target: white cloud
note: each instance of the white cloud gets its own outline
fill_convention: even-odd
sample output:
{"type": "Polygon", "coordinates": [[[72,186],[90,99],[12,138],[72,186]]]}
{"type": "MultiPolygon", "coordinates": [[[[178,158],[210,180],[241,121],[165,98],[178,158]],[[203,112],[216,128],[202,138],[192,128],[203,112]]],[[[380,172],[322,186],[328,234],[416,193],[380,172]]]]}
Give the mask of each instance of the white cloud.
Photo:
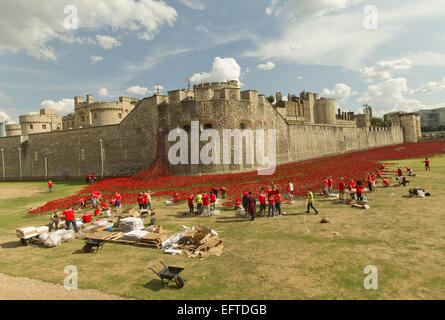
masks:
{"type": "Polygon", "coordinates": [[[408,58],[417,66],[445,66],[445,54],[429,51],[420,51],[418,52],[410,52],[408,58]]]}
{"type": "Polygon", "coordinates": [[[389,112],[400,111],[410,112],[419,110],[419,109],[428,107],[417,100],[405,97],[410,93],[406,78],[392,78],[376,84],[370,85],[368,89],[358,101],[370,104],[375,112],[376,115],[382,115],[389,112]]]}
{"type": "Polygon", "coordinates": [[[41,102],[41,107],[44,108],[51,108],[56,110],[57,114],[61,115],[65,115],[74,111],[74,99],[71,99],[65,98],[59,101],[45,100],[41,102]]]}
{"type": "Polygon", "coordinates": [[[417,93],[424,94],[432,94],[440,91],[445,88],[445,77],[440,81],[430,81],[419,87],[411,92],[411,94],[419,94],[417,93]]]}
{"type": "Polygon", "coordinates": [[[96,39],[101,47],[107,50],[108,50],[114,47],[115,46],[121,46],[122,44],[115,38],[110,36],[102,35],[96,35],[96,39]]]}
{"type": "Polygon", "coordinates": [[[303,79],[303,76],[297,76],[299,77],[296,79],[301,80],[303,79]]]}
{"type": "Polygon", "coordinates": [[[326,88],[322,90],[321,95],[323,97],[334,99],[337,104],[341,104],[346,103],[347,100],[352,96],[358,93],[352,91],[351,87],[343,83],[337,83],[332,90],[326,88]]]}
{"type": "MultiPolygon", "coordinates": [[[[412,32],[412,26],[427,21],[440,20],[445,6],[443,1],[435,0],[425,0],[420,8],[416,2],[400,1],[389,2],[377,1],[379,27],[375,30],[366,30],[363,26],[365,16],[362,5],[346,6],[349,2],[345,1],[341,2],[333,1],[339,5],[333,7],[319,5],[330,1],[293,1],[283,3],[293,6],[294,10],[287,9],[282,11],[296,12],[297,7],[301,12],[314,13],[310,18],[302,14],[301,18],[293,20],[283,19],[276,19],[280,30],[275,34],[258,42],[257,48],[246,51],[244,55],[264,60],[272,60],[278,62],[314,65],[340,66],[354,70],[360,70],[379,49],[397,43],[397,39],[406,39],[412,32]],[[307,11],[303,6],[308,6],[307,11]]],[[[280,8],[281,4],[276,4],[275,9],[270,9],[271,14],[280,8]]],[[[431,32],[439,33],[435,29],[431,32]]],[[[412,41],[417,41],[415,37],[412,41]]]]}
{"type": "Polygon", "coordinates": [[[101,97],[107,97],[108,95],[108,90],[106,88],[102,88],[98,91],[98,95],[101,97]]]}
{"type": "Polygon", "coordinates": [[[11,120],[10,116],[5,113],[6,112],[0,111],[0,122],[8,121],[8,123],[12,124],[10,120],[9,122],[10,118],[11,120]]]}
{"type": "Polygon", "coordinates": [[[258,69],[265,70],[265,71],[270,70],[275,68],[275,63],[274,63],[270,61],[268,61],[268,62],[264,64],[260,64],[258,65],[258,69]]]}
{"type": "Polygon", "coordinates": [[[132,86],[125,91],[128,93],[134,95],[144,95],[148,93],[149,92],[148,88],[144,87],[136,86],[132,86]]]}
{"type": "Polygon", "coordinates": [[[205,82],[235,80],[239,81],[241,73],[241,68],[234,58],[224,58],[216,57],[213,62],[212,70],[209,72],[198,73],[194,74],[189,80],[194,83],[205,82]]]}
{"type": "Polygon", "coordinates": [[[401,59],[388,61],[382,61],[378,62],[375,66],[370,67],[366,67],[361,70],[361,78],[369,82],[372,82],[392,78],[395,72],[405,70],[409,70],[413,66],[413,62],[410,59],[404,58],[401,59]]]}
{"type": "Polygon", "coordinates": [[[181,3],[190,8],[196,10],[204,10],[206,6],[205,7],[205,3],[201,0],[179,0],[181,3]]]}
{"type": "MultiPolygon", "coordinates": [[[[63,13],[65,2],[56,0],[39,1],[37,5],[36,1],[21,0],[1,0],[0,5],[0,54],[4,52],[16,52],[23,49],[30,55],[39,59],[52,60],[57,60],[57,56],[53,47],[49,44],[55,40],[67,43],[78,43],[91,42],[91,39],[87,40],[76,37],[76,31],[63,28],[63,21],[69,15],[63,13]]],[[[92,1],[88,0],[70,0],[69,4],[77,7],[79,16],[79,29],[89,31],[100,30],[104,28],[110,28],[114,31],[126,30],[135,33],[140,36],[152,37],[158,33],[161,26],[166,25],[173,25],[177,17],[177,11],[163,1],[145,0],[105,0],[92,1]]]]}
{"type": "Polygon", "coordinates": [[[269,6],[265,10],[266,14],[270,15],[273,14],[277,16],[282,15],[292,18],[298,15],[305,16],[317,16],[324,15],[331,12],[339,10],[344,9],[354,4],[362,2],[362,0],[313,0],[309,1],[293,0],[287,0],[283,1],[277,0],[272,0],[269,6]]]}
{"type": "Polygon", "coordinates": [[[94,64],[97,62],[102,61],[105,59],[101,56],[91,56],[90,59],[93,65],[94,64]]]}

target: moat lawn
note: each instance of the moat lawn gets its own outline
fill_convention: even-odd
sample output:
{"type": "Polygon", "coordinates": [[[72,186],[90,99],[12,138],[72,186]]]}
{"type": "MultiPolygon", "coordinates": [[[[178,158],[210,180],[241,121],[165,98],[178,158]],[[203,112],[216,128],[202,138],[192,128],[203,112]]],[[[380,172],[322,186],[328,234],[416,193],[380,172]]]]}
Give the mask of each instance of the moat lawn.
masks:
{"type": "Polygon", "coordinates": [[[237,218],[231,208],[219,208],[223,215],[210,217],[183,217],[182,212],[186,211],[186,203],[171,208],[163,205],[164,199],[155,199],[156,222],[170,233],[182,231],[182,225],[193,226],[202,225],[215,229],[225,241],[223,254],[219,257],[212,256],[205,260],[164,254],[160,250],[117,244],[107,244],[97,253],[82,253],[83,240],[75,240],[53,248],[44,248],[36,245],[22,246],[15,234],[16,227],[46,225],[50,216],[32,216],[25,214],[29,208],[71,194],[83,186],[82,182],[55,182],[55,193],[48,193],[46,182],[0,183],[0,192],[5,196],[0,197],[0,273],[42,280],[62,285],[65,277],[64,266],[75,265],[79,271],[78,287],[99,289],[105,292],[138,299],[445,299],[445,277],[443,265],[445,258],[445,214],[444,205],[445,157],[436,155],[431,164],[432,172],[425,172],[421,159],[390,161],[411,167],[417,174],[405,188],[395,187],[380,189],[369,195],[371,210],[361,210],[316,197],[315,205],[321,213],[317,216],[305,214],[304,200],[300,198],[294,206],[284,205],[283,209],[288,215],[271,218],[258,218],[253,222],[245,218],[237,218]],[[158,279],[146,266],[160,269],[160,262],[185,268],[181,275],[187,282],[183,289],[162,288],[158,279]],[[378,271],[378,289],[365,290],[364,285],[364,268],[368,265],[376,266],[378,271]],[[408,188],[425,187],[433,196],[425,198],[408,198],[408,188]],[[324,217],[331,222],[324,225],[318,222],[324,217]]]}

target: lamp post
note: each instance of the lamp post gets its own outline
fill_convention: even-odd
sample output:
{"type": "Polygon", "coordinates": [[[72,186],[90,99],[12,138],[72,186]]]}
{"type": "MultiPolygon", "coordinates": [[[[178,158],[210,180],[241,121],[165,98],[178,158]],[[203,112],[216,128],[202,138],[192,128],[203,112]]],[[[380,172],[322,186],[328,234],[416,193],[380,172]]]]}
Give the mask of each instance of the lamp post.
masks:
{"type": "Polygon", "coordinates": [[[103,143],[103,139],[100,139],[99,142],[100,142],[101,158],[101,177],[103,181],[104,173],[104,160],[103,143]]]}
{"type": "Polygon", "coordinates": [[[21,150],[22,150],[19,146],[18,150],[19,154],[19,178],[21,181],[22,177],[22,167],[21,154],[21,150]]]}
{"type": "Polygon", "coordinates": [[[45,176],[47,180],[48,178],[48,159],[49,158],[45,157],[45,176]]]}
{"type": "Polygon", "coordinates": [[[5,163],[4,154],[4,150],[2,147],[1,151],[2,155],[2,168],[3,180],[5,180],[5,163]]]}

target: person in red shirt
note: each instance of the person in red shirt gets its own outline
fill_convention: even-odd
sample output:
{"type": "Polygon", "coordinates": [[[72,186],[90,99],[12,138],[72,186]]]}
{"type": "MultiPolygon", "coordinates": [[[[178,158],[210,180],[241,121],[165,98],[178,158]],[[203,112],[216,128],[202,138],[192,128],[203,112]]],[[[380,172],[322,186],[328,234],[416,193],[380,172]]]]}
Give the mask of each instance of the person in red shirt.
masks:
{"type": "Polygon", "coordinates": [[[80,201],[81,208],[84,208],[86,205],[86,198],[81,198],[80,201]]]}
{"type": "Polygon", "coordinates": [[[363,185],[361,183],[357,183],[356,187],[357,199],[361,201],[363,200],[362,194],[363,192],[363,185]]]}
{"type": "Polygon", "coordinates": [[[386,179],[383,179],[382,181],[384,185],[384,187],[389,187],[390,186],[390,182],[386,179]]]}
{"type": "Polygon", "coordinates": [[[96,207],[94,212],[94,216],[100,215],[99,214],[100,212],[99,207],[96,207]]]}
{"type": "Polygon", "coordinates": [[[84,214],[81,218],[83,222],[83,223],[87,223],[92,221],[92,215],[89,213],[85,213],[87,214],[84,214]]]}
{"type": "Polygon", "coordinates": [[[193,215],[194,209],[194,196],[191,192],[187,197],[188,205],[189,209],[189,213],[192,215],[193,215]]]}
{"type": "Polygon", "coordinates": [[[266,190],[267,196],[270,196],[272,193],[272,188],[269,186],[267,186],[266,190]]]}
{"type": "Polygon", "coordinates": [[[210,199],[211,209],[212,211],[216,210],[216,196],[214,192],[210,192],[210,199]]]}
{"type": "Polygon", "coordinates": [[[219,189],[219,190],[221,193],[221,198],[224,199],[226,198],[226,192],[227,190],[225,186],[221,186],[219,189]]]}
{"type": "Polygon", "coordinates": [[[276,190],[275,197],[275,206],[277,214],[280,215],[282,214],[281,209],[281,195],[279,190],[276,190]]]}
{"type": "Polygon", "coordinates": [[[117,192],[116,191],[114,196],[115,202],[115,208],[118,209],[120,208],[121,200],[121,194],[117,192]]]}
{"type": "Polygon", "coordinates": [[[108,205],[107,205],[106,201],[103,201],[101,205],[102,206],[102,210],[105,211],[108,209],[108,205]]]}
{"type": "Polygon", "coordinates": [[[53,183],[50,179],[48,182],[49,191],[50,193],[54,191],[53,184],[53,183]]]}
{"type": "Polygon", "coordinates": [[[203,216],[207,216],[207,212],[209,217],[210,215],[210,203],[209,201],[210,199],[206,192],[203,192],[202,198],[203,204],[203,216]]]}
{"type": "Polygon", "coordinates": [[[62,212],[62,216],[63,214],[65,216],[66,224],[66,230],[70,230],[71,229],[70,226],[72,224],[76,233],[80,232],[79,231],[76,223],[75,214],[73,207],[70,208],[62,212]]]}
{"type": "Polygon", "coordinates": [[[323,191],[325,195],[325,196],[329,196],[329,180],[327,177],[324,181],[324,187],[323,191]]]}
{"type": "Polygon", "coordinates": [[[271,217],[270,216],[274,217],[275,207],[275,196],[272,194],[271,193],[268,197],[268,201],[269,205],[268,209],[268,213],[267,217],[271,217]],[[271,212],[272,210],[272,214],[271,216],[271,212]]]}
{"type": "Polygon", "coordinates": [[[397,175],[400,176],[404,175],[403,174],[403,172],[401,166],[399,166],[397,171],[397,175]]]}
{"type": "Polygon", "coordinates": [[[90,178],[88,172],[85,177],[87,185],[88,184],[89,184],[90,181],[89,180],[90,178]]]}
{"type": "Polygon", "coordinates": [[[262,189],[259,195],[260,205],[260,214],[261,214],[265,215],[266,209],[266,196],[263,190],[262,189]]]}
{"type": "Polygon", "coordinates": [[[372,171],[371,173],[372,185],[373,191],[377,190],[376,189],[376,176],[372,171]]]}
{"type": "Polygon", "coordinates": [[[173,202],[179,202],[180,201],[180,197],[178,193],[175,193],[175,194],[173,198],[173,202]]]}
{"type": "Polygon", "coordinates": [[[352,201],[353,200],[355,200],[355,191],[352,191],[356,189],[356,182],[355,184],[354,180],[350,179],[348,183],[348,189],[350,193],[352,201]]]}
{"type": "Polygon", "coordinates": [[[372,192],[373,191],[373,187],[372,183],[373,181],[371,175],[369,175],[367,179],[368,186],[369,192],[372,192]]]}
{"type": "Polygon", "coordinates": [[[113,207],[115,206],[115,199],[110,199],[110,206],[113,207]]]}
{"type": "Polygon", "coordinates": [[[339,195],[340,199],[344,200],[345,188],[345,184],[344,179],[345,178],[341,177],[338,183],[339,195]]]}
{"type": "Polygon", "coordinates": [[[328,179],[328,193],[329,195],[333,193],[333,180],[331,175],[328,179]]]}
{"type": "Polygon", "coordinates": [[[241,206],[241,202],[242,202],[240,197],[238,197],[235,202],[235,206],[234,210],[240,209],[242,208],[241,206]]]}
{"type": "Polygon", "coordinates": [[[428,171],[430,171],[430,160],[427,158],[429,157],[427,157],[424,162],[425,166],[425,170],[428,171]]]}
{"type": "Polygon", "coordinates": [[[140,210],[144,209],[144,198],[143,193],[139,193],[138,198],[137,196],[137,201],[139,205],[140,210]]]}

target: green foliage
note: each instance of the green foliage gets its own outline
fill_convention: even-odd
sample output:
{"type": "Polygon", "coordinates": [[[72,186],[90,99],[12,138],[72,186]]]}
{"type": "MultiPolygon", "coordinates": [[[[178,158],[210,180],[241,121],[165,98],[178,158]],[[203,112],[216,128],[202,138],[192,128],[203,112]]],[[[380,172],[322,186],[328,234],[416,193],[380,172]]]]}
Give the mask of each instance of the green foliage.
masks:
{"type": "Polygon", "coordinates": [[[274,96],[271,95],[266,98],[272,105],[275,101],[275,100],[274,96]]]}
{"type": "Polygon", "coordinates": [[[381,127],[386,126],[386,123],[384,119],[376,117],[371,117],[370,120],[371,125],[374,126],[379,126],[381,127]]]}

